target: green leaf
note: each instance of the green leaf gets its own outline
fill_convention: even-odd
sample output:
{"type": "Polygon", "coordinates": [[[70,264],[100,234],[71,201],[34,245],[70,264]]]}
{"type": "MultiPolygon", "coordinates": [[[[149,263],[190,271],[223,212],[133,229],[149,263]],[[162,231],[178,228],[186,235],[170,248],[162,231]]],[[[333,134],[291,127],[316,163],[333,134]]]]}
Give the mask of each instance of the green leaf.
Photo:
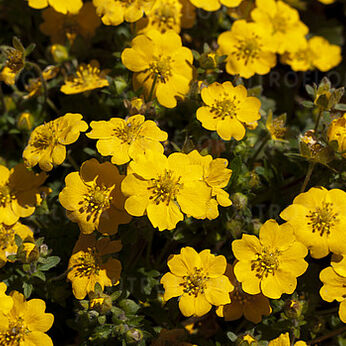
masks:
{"type": "Polygon", "coordinates": [[[119,304],[120,308],[124,310],[127,316],[128,314],[131,315],[137,314],[136,313],[139,309],[140,308],[138,304],[137,304],[133,301],[129,299],[125,299],[119,302],[119,304]]]}
{"type": "Polygon", "coordinates": [[[303,107],[304,106],[306,108],[314,108],[314,106],[315,106],[313,102],[305,100],[306,101],[302,101],[301,103],[303,107]]]}
{"type": "Polygon", "coordinates": [[[26,282],[23,282],[23,286],[22,284],[23,289],[23,293],[26,299],[29,298],[31,294],[33,289],[33,285],[26,282]]]}
{"type": "Polygon", "coordinates": [[[52,268],[56,266],[60,261],[60,258],[57,256],[52,256],[47,258],[42,262],[45,263],[41,266],[39,268],[40,271],[47,271],[52,268]]]}
{"type": "Polygon", "coordinates": [[[314,98],[315,96],[315,89],[310,85],[306,85],[305,88],[308,94],[314,98]]]}
{"type": "Polygon", "coordinates": [[[32,276],[36,277],[43,281],[46,281],[46,277],[44,273],[40,271],[37,271],[33,273],[32,276]]]}
{"type": "Polygon", "coordinates": [[[335,110],[344,111],[346,111],[346,104],[336,104],[334,107],[335,110]]]}
{"type": "Polygon", "coordinates": [[[15,234],[15,242],[18,248],[22,245],[22,241],[23,242],[21,238],[18,234],[15,234]]]}
{"type": "Polygon", "coordinates": [[[235,342],[237,339],[238,338],[236,334],[230,331],[228,332],[227,333],[227,337],[233,342],[235,342]]]}

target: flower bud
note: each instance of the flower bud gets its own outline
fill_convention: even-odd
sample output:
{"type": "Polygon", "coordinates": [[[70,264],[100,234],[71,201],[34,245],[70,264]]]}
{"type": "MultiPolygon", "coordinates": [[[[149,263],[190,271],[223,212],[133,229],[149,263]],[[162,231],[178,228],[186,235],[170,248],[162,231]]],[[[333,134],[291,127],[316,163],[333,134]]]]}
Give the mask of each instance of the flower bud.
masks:
{"type": "Polygon", "coordinates": [[[19,117],[17,123],[17,125],[18,129],[26,131],[30,131],[33,127],[34,120],[32,115],[28,112],[23,112],[19,117]]]}
{"type": "Polygon", "coordinates": [[[19,247],[18,252],[18,256],[23,263],[31,263],[35,261],[39,258],[40,255],[39,250],[35,244],[33,243],[27,242],[25,242],[19,247]]]}
{"type": "Polygon", "coordinates": [[[199,60],[199,65],[200,63],[201,68],[208,69],[213,69],[217,68],[218,64],[218,57],[216,53],[212,52],[207,52],[202,54],[199,60]]]}
{"type": "Polygon", "coordinates": [[[127,343],[132,344],[136,344],[143,339],[143,334],[141,330],[134,328],[132,328],[126,332],[126,339],[127,343]]]}
{"type": "Polygon", "coordinates": [[[247,205],[248,200],[246,196],[243,194],[239,192],[235,193],[231,196],[231,198],[232,202],[234,207],[239,210],[243,210],[247,205]]]}
{"type": "Polygon", "coordinates": [[[284,313],[288,318],[292,319],[296,319],[300,317],[302,313],[303,306],[303,302],[302,302],[297,299],[289,299],[286,303],[284,307],[284,313]]]}
{"type": "Polygon", "coordinates": [[[69,54],[67,48],[64,46],[59,44],[55,44],[50,47],[50,52],[53,58],[54,62],[59,63],[61,63],[69,59],[69,54]]]}

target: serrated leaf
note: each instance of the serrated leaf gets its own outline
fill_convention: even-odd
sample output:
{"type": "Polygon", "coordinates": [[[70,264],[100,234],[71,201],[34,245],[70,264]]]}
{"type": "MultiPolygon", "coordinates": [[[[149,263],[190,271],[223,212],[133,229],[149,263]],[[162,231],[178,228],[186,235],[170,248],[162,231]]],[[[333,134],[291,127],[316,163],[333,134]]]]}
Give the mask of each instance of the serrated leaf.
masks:
{"type": "Polygon", "coordinates": [[[50,269],[54,267],[60,262],[60,258],[57,256],[53,256],[46,258],[43,265],[39,267],[39,270],[44,271],[48,271],[50,269]]]}

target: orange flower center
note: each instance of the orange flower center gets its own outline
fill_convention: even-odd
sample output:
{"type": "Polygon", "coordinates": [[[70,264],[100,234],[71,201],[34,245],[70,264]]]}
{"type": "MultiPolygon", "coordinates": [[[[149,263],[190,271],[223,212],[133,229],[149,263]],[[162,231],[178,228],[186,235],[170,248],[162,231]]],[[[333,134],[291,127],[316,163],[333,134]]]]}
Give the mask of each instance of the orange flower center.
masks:
{"type": "Polygon", "coordinates": [[[338,221],[338,214],[334,212],[333,207],[333,203],[326,202],[322,202],[321,207],[317,207],[314,211],[310,211],[306,216],[309,220],[308,225],[312,226],[312,233],[319,232],[321,237],[325,234],[329,235],[330,231],[333,227],[338,221]]]}
{"type": "Polygon", "coordinates": [[[87,248],[89,249],[85,252],[81,252],[81,254],[78,258],[78,262],[79,262],[75,267],[76,270],[74,274],[75,277],[82,277],[86,276],[90,277],[92,275],[98,275],[98,273],[100,269],[98,256],[97,256],[95,248],[87,248]]]}
{"type": "Polygon", "coordinates": [[[161,202],[165,202],[168,205],[172,199],[175,199],[178,193],[181,186],[180,181],[181,177],[175,177],[173,172],[170,170],[165,170],[164,174],[160,175],[157,179],[151,179],[151,185],[147,188],[151,193],[150,200],[153,200],[158,206],[161,202]]]}
{"type": "Polygon", "coordinates": [[[87,221],[89,221],[94,213],[94,218],[93,222],[95,222],[98,215],[103,211],[109,208],[113,197],[110,195],[114,187],[109,188],[104,186],[95,185],[89,188],[88,194],[84,195],[84,200],[86,207],[83,211],[83,207],[80,211],[81,212],[85,211],[90,214],[87,217],[87,221]]]}
{"type": "Polygon", "coordinates": [[[186,282],[179,284],[184,287],[184,293],[186,293],[189,295],[193,295],[197,297],[199,293],[203,294],[206,287],[206,281],[209,279],[206,273],[204,273],[202,269],[195,267],[193,273],[187,276],[182,277],[185,281],[186,282]]]}
{"type": "Polygon", "coordinates": [[[119,126],[118,128],[115,128],[113,132],[115,136],[119,138],[122,142],[122,144],[125,143],[131,144],[138,136],[139,135],[142,124],[142,123],[143,122],[131,120],[133,121],[127,123],[123,126],[119,126]]]}
{"type": "Polygon", "coordinates": [[[253,63],[254,60],[258,58],[259,54],[261,51],[262,44],[260,44],[258,40],[259,38],[260,37],[253,33],[252,36],[243,40],[242,39],[238,39],[238,45],[235,46],[236,50],[236,51],[232,53],[238,61],[241,60],[245,60],[245,64],[246,66],[249,62],[253,63]]]}
{"type": "Polygon", "coordinates": [[[237,112],[239,109],[238,105],[239,107],[240,102],[237,98],[236,96],[229,96],[226,92],[223,99],[221,100],[215,100],[215,102],[211,107],[211,112],[214,114],[213,119],[220,118],[223,120],[227,117],[229,117],[232,119],[236,117],[237,116],[237,112]]]}
{"type": "Polygon", "coordinates": [[[20,318],[15,322],[11,322],[7,331],[3,332],[0,332],[0,345],[9,346],[16,346],[20,344],[23,339],[23,338],[26,333],[26,329],[23,324],[23,320],[20,318]]]}
{"type": "Polygon", "coordinates": [[[264,248],[261,253],[256,254],[256,255],[255,259],[251,261],[251,270],[256,271],[256,276],[261,279],[264,277],[268,277],[269,274],[274,275],[274,273],[277,269],[279,265],[279,261],[278,258],[280,253],[278,250],[272,251],[265,248],[264,248]]]}
{"type": "Polygon", "coordinates": [[[149,71],[151,72],[152,78],[152,79],[157,80],[157,81],[162,83],[166,83],[169,77],[172,76],[172,69],[171,65],[173,61],[171,57],[164,57],[160,56],[152,62],[149,66],[149,71]]]}

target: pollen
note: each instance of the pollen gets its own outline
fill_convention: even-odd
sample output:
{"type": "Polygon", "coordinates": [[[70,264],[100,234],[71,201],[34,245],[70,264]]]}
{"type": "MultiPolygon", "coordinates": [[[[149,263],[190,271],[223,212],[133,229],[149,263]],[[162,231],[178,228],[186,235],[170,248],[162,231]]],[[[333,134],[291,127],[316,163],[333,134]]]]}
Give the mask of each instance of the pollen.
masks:
{"type": "Polygon", "coordinates": [[[238,97],[234,96],[230,97],[229,95],[225,93],[224,98],[220,100],[216,100],[216,101],[211,107],[211,111],[214,115],[213,118],[215,119],[219,118],[223,120],[227,117],[234,118],[237,116],[237,112],[238,112],[240,108],[239,107],[240,101],[236,98],[238,97]]]}
{"type": "Polygon", "coordinates": [[[157,78],[158,81],[162,83],[166,83],[168,79],[172,76],[172,68],[171,66],[173,62],[172,58],[168,56],[164,57],[160,56],[155,60],[151,63],[149,69],[152,75],[152,79],[157,78]]]}
{"type": "Polygon", "coordinates": [[[0,186],[0,207],[6,207],[11,201],[12,200],[16,198],[12,192],[11,194],[11,190],[10,187],[6,184],[7,185],[0,186]]]}
{"type": "Polygon", "coordinates": [[[122,144],[127,143],[127,144],[131,144],[133,142],[138,138],[142,124],[144,124],[140,121],[133,120],[130,122],[124,123],[122,124],[118,127],[114,129],[114,136],[118,137],[122,142],[122,144]]]}
{"type": "Polygon", "coordinates": [[[182,278],[186,281],[185,282],[180,284],[184,287],[184,293],[186,293],[189,295],[193,295],[197,298],[198,294],[203,294],[206,287],[206,282],[208,279],[208,277],[206,273],[204,273],[203,269],[198,269],[200,268],[195,267],[193,273],[182,278]]]}
{"type": "Polygon", "coordinates": [[[96,219],[99,213],[109,208],[113,197],[110,195],[114,187],[110,188],[103,186],[93,185],[95,186],[90,187],[88,193],[84,197],[84,201],[80,202],[84,206],[80,209],[80,213],[84,211],[88,213],[87,219],[88,221],[93,217],[96,219]]]}
{"type": "Polygon", "coordinates": [[[338,221],[338,214],[334,212],[333,207],[333,203],[326,202],[322,202],[322,206],[315,209],[315,211],[310,211],[306,216],[309,220],[308,225],[312,226],[312,233],[318,232],[322,238],[325,234],[329,235],[331,230],[338,221]]]}
{"type": "Polygon", "coordinates": [[[76,270],[74,275],[76,276],[74,277],[82,277],[86,276],[89,277],[92,275],[98,274],[100,267],[99,269],[99,264],[98,257],[97,257],[95,249],[90,248],[89,247],[87,252],[82,252],[82,253],[78,258],[78,264],[75,265],[76,270]]]}
{"type": "Polygon", "coordinates": [[[151,184],[148,188],[152,194],[149,198],[155,202],[158,206],[161,203],[165,203],[168,205],[172,199],[175,199],[181,185],[180,182],[181,177],[174,177],[172,170],[166,170],[164,174],[160,175],[157,179],[151,179],[151,184]]]}
{"type": "Polygon", "coordinates": [[[256,276],[261,279],[264,277],[268,277],[270,275],[274,275],[275,272],[279,266],[279,256],[280,254],[278,250],[271,251],[265,248],[264,248],[261,253],[256,254],[256,258],[255,259],[251,261],[251,270],[256,271],[256,276]]]}
{"type": "Polygon", "coordinates": [[[22,340],[25,333],[25,327],[24,327],[21,319],[19,317],[18,321],[10,323],[9,327],[6,332],[1,332],[0,335],[0,345],[9,346],[16,346],[22,343],[22,340]]]}
{"type": "Polygon", "coordinates": [[[252,37],[251,37],[246,40],[239,39],[238,41],[238,45],[234,46],[237,50],[236,51],[232,53],[238,61],[241,60],[245,60],[245,66],[249,63],[253,63],[258,57],[261,50],[262,45],[259,42],[259,38],[256,34],[252,34],[252,37]]]}

